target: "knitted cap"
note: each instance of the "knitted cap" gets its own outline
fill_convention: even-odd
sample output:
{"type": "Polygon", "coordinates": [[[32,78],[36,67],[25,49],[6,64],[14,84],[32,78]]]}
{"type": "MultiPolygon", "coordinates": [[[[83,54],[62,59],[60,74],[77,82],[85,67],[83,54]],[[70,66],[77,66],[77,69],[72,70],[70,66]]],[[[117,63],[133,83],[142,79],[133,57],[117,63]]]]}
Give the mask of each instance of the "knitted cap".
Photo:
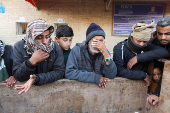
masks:
{"type": "Polygon", "coordinates": [[[154,26],[154,20],[152,20],[151,24],[142,23],[138,23],[132,26],[134,27],[132,27],[133,33],[132,31],[131,36],[133,36],[133,38],[137,39],[135,40],[144,41],[149,41],[151,37],[151,31],[153,30],[154,26]]]}
{"type": "Polygon", "coordinates": [[[86,43],[90,41],[94,36],[103,36],[105,39],[105,33],[103,29],[98,25],[94,23],[91,23],[91,24],[88,28],[86,32],[86,43]]]}

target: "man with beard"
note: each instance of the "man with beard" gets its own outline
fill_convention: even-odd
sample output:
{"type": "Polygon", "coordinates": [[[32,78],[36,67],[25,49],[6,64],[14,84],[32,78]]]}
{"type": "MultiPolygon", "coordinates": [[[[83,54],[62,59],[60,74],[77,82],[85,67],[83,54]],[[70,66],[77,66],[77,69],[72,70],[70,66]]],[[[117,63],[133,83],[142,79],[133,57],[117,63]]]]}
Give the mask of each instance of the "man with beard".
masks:
{"type": "MultiPolygon", "coordinates": [[[[166,16],[168,17],[165,17],[158,21],[156,29],[157,35],[148,42],[151,43],[155,45],[160,46],[168,50],[169,54],[170,52],[170,16],[166,16]]],[[[170,57],[168,58],[169,60],[170,58],[170,57]]]]}
{"type": "Polygon", "coordinates": [[[26,92],[31,88],[32,84],[37,85],[41,85],[55,81],[62,78],[64,75],[65,68],[63,55],[61,49],[56,42],[55,42],[51,39],[51,35],[54,31],[54,27],[49,24],[45,21],[41,19],[37,19],[28,23],[27,27],[26,36],[23,40],[17,42],[14,46],[14,50],[13,69],[13,74],[16,79],[21,82],[28,80],[25,84],[21,85],[15,85],[15,89],[23,89],[18,93],[20,94],[24,92],[26,92]]]}
{"type": "Polygon", "coordinates": [[[115,78],[115,77],[117,73],[117,69],[115,64],[111,58],[107,49],[104,42],[105,37],[105,33],[102,28],[98,25],[94,23],[91,23],[86,32],[86,40],[85,44],[77,44],[72,50],[69,55],[66,67],[65,77],[69,79],[78,80],[78,81],[95,83],[99,85],[99,87],[104,88],[106,87],[107,82],[105,78],[106,77],[111,79],[115,78]]]}
{"type": "MultiPolygon", "coordinates": [[[[166,16],[168,17],[165,17],[158,21],[156,29],[157,32],[157,36],[153,38],[148,42],[151,43],[155,45],[160,46],[164,48],[170,53],[170,16],[166,16]]],[[[158,86],[153,94],[148,96],[147,101],[149,104],[154,105],[159,101],[159,97],[161,88],[161,79],[158,84],[158,86]]],[[[165,62],[165,59],[160,59],[158,60],[161,61],[165,62]]],[[[166,59],[170,59],[170,57],[167,57],[166,59]]]]}
{"type": "Polygon", "coordinates": [[[147,43],[150,39],[152,29],[153,31],[154,25],[154,21],[152,21],[152,23],[148,25],[149,24],[143,23],[138,23],[133,26],[132,29],[133,30],[128,39],[119,43],[115,46],[113,50],[114,52],[113,59],[117,67],[118,71],[118,72],[117,76],[126,78],[134,80],[138,80],[141,79],[145,81],[146,81],[148,87],[150,85],[151,81],[149,74],[143,71],[144,66],[145,68],[144,63],[160,58],[169,56],[169,54],[167,50],[161,47],[152,45],[153,44],[147,44],[147,43]]]}

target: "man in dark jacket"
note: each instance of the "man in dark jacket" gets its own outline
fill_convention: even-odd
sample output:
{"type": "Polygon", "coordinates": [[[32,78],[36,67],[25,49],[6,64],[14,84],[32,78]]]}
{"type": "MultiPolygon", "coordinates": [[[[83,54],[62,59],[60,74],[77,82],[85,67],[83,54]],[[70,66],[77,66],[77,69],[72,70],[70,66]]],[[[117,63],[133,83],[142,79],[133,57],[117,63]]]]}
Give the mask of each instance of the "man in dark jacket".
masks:
{"type": "MultiPolygon", "coordinates": [[[[168,17],[165,17],[158,21],[156,29],[157,33],[157,36],[153,38],[148,42],[151,43],[155,45],[160,46],[164,48],[170,53],[170,16],[166,16],[168,17]]],[[[154,94],[148,96],[147,100],[149,104],[154,105],[159,101],[159,98],[161,86],[161,79],[158,84],[158,86],[155,91],[154,94]]],[[[165,61],[165,59],[160,59],[158,60],[166,62],[165,61]]],[[[170,57],[166,58],[166,59],[170,59],[170,57]]]]}
{"type": "Polygon", "coordinates": [[[111,79],[115,78],[115,77],[117,73],[117,69],[115,64],[111,58],[107,49],[104,43],[105,35],[105,33],[102,28],[98,25],[94,23],[90,23],[92,24],[88,27],[86,34],[86,43],[84,44],[79,44],[73,48],[69,55],[66,67],[65,77],[69,79],[78,80],[78,81],[95,83],[99,85],[99,87],[105,88],[106,86],[107,81],[106,80],[104,77],[110,78],[111,79]]]}
{"type": "Polygon", "coordinates": [[[17,80],[12,76],[12,72],[13,58],[13,46],[9,45],[5,45],[5,44],[4,42],[0,40],[0,68],[1,66],[0,71],[0,83],[6,83],[6,86],[9,87],[13,86],[14,82],[15,84],[17,80]]]}
{"type": "Polygon", "coordinates": [[[13,74],[15,78],[19,81],[24,81],[29,80],[23,85],[15,85],[16,89],[24,89],[18,93],[20,94],[29,90],[32,84],[38,85],[42,85],[47,83],[57,81],[55,80],[61,79],[64,75],[65,68],[63,55],[61,49],[56,42],[54,42],[51,38],[51,34],[52,34],[54,30],[53,26],[52,26],[45,21],[41,19],[37,19],[28,23],[27,27],[26,36],[24,39],[16,43],[14,47],[14,51],[13,70],[13,74]]]}
{"type": "Polygon", "coordinates": [[[133,30],[131,34],[128,39],[124,41],[119,43],[114,47],[113,52],[114,50],[113,60],[114,60],[118,70],[118,72],[117,76],[118,76],[130,79],[137,80],[142,79],[146,81],[148,87],[150,85],[151,81],[151,79],[147,73],[143,71],[145,61],[146,62],[151,61],[162,57],[166,57],[170,55],[169,54],[167,50],[161,47],[152,45],[153,44],[147,44],[147,43],[149,40],[151,35],[151,31],[152,31],[154,26],[154,22],[152,21],[153,22],[149,25],[145,23],[138,23],[133,26],[132,29],[133,30]]]}

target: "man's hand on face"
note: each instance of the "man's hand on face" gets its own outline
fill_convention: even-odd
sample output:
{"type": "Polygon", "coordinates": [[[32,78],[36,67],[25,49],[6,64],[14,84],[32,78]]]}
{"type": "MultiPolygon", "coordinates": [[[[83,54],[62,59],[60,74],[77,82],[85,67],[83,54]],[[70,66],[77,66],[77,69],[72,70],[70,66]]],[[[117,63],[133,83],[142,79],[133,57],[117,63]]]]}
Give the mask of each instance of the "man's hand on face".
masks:
{"type": "Polygon", "coordinates": [[[32,65],[38,64],[37,63],[42,61],[49,57],[49,54],[48,53],[43,51],[40,49],[37,50],[36,48],[35,50],[31,57],[29,61],[30,61],[32,65]]]}
{"type": "Polygon", "coordinates": [[[149,95],[147,98],[147,102],[151,105],[156,105],[159,100],[159,97],[155,95],[149,95]]]}
{"type": "Polygon", "coordinates": [[[108,53],[108,52],[105,45],[104,41],[100,41],[95,39],[92,40],[94,41],[90,44],[94,47],[93,48],[97,49],[103,54],[108,53]]]}
{"type": "Polygon", "coordinates": [[[135,56],[129,60],[127,64],[127,69],[131,69],[133,66],[134,65],[137,63],[137,56],[135,56]]]}
{"type": "Polygon", "coordinates": [[[107,81],[104,77],[100,75],[100,80],[99,87],[102,88],[106,88],[107,82],[107,81]]]}
{"type": "Polygon", "coordinates": [[[36,77],[36,75],[30,75],[30,78],[25,84],[21,85],[15,85],[15,89],[18,90],[23,89],[17,94],[21,94],[25,92],[28,92],[32,85],[35,81],[36,77]]]}
{"type": "Polygon", "coordinates": [[[151,83],[151,78],[148,74],[147,77],[143,80],[145,80],[147,86],[149,86],[151,83]]]}

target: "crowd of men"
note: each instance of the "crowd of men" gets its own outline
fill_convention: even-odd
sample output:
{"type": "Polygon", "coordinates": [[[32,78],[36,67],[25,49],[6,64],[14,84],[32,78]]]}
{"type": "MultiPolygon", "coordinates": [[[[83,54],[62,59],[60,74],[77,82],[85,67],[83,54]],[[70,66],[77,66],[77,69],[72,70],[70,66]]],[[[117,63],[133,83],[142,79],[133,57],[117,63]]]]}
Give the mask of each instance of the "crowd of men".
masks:
{"type": "Polygon", "coordinates": [[[170,16],[167,16],[158,21],[156,29],[156,33],[155,37],[151,38],[151,34],[153,30],[154,26],[154,21],[153,19],[149,25],[144,22],[139,22],[132,26],[132,31],[127,39],[117,44],[113,49],[113,58],[110,57],[110,54],[105,45],[105,32],[100,26],[95,23],[91,23],[86,32],[86,40],[81,43],[77,43],[72,49],[70,48],[74,34],[72,28],[66,25],[62,25],[56,29],[56,34],[55,41],[51,40],[51,35],[54,31],[54,27],[48,23],[44,20],[40,19],[33,20],[28,23],[26,32],[26,36],[21,40],[15,43],[14,47],[9,45],[5,45],[4,41],[0,41],[0,62],[1,66],[0,73],[0,79],[1,83],[6,83],[7,87],[11,87],[18,81],[22,82],[26,80],[25,84],[19,85],[15,85],[15,89],[20,90],[18,94],[21,94],[25,92],[29,91],[32,85],[43,85],[47,83],[53,82],[62,78],[66,78],[79,81],[86,82],[95,83],[101,88],[105,88],[107,84],[106,78],[113,79],[117,76],[129,79],[136,80],[140,79],[145,81],[148,87],[152,83],[155,88],[152,92],[148,97],[147,100],[149,104],[154,105],[159,101],[160,90],[161,86],[162,72],[160,68],[155,66],[157,61],[165,61],[165,59],[170,59],[170,16]]]}

